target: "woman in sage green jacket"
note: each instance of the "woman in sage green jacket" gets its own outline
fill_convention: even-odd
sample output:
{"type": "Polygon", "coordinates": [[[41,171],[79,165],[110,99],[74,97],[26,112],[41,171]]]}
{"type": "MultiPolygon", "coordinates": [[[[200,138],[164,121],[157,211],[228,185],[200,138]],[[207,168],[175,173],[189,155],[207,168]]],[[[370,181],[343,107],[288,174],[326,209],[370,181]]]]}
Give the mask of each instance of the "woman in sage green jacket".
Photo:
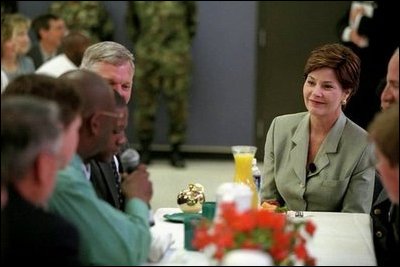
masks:
{"type": "Polygon", "coordinates": [[[373,193],[375,169],[373,165],[374,157],[371,144],[369,144],[366,132],[343,114],[342,109],[358,87],[360,68],[359,58],[349,49],[339,44],[328,44],[314,50],[308,59],[304,70],[305,80],[303,88],[303,96],[307,112],[280,116],[274,119],[267,134],[264,159],[263,184],[260,197],[264,200],[286,206],[292,210],[346,212],[370,213],[373,193]]]}

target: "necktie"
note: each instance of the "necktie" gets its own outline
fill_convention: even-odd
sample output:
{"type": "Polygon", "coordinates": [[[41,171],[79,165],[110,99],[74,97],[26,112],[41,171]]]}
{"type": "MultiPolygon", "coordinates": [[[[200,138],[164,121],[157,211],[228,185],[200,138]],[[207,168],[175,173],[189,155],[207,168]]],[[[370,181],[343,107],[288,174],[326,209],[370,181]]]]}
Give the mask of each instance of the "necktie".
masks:
{"type": "Polygon", "coordinates": [[[120,205],[120,209],[124,208],[123,207],[123,203],[124,199],[121,188],[121,181],[120,176],[117,170],[116,164],[115,163],[115,159],[113,158],[111,162],[111,164],[113,171],[115,179],[115,183],[118,195],[118,200],[120,205]]]}

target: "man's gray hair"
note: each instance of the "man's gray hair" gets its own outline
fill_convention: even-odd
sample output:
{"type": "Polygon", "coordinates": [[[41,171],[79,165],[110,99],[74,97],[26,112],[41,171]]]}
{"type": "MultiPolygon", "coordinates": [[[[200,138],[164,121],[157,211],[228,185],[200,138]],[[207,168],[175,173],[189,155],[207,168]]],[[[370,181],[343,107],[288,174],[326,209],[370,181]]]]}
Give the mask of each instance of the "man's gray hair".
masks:
{"type": "Polygon", "coordinates": [[[91,70],[93,65],[99,62],[105,62],[117,66],[124,64],[127,62],[131,63],[132,69],[134,69],[134,57],[132,53],[124,46],[118,43],[110,41],[103,41],[105,42],[100,42],[92,45],[87,48],[84,53],[82,61],[80,67],[82,69],[86,69],[91,70]]]}
{"type": "Polygon", "coordinates": [[[1,100],[1,177],[8,182],[12,182],[12,180],[21,179],[33,165],[39,153],[46,151],[53,153],[59,153],[61,146],[62,138],[62,126],[59,115],[59,109],[55,102],[31,96],[11,96],[1,100]]]}

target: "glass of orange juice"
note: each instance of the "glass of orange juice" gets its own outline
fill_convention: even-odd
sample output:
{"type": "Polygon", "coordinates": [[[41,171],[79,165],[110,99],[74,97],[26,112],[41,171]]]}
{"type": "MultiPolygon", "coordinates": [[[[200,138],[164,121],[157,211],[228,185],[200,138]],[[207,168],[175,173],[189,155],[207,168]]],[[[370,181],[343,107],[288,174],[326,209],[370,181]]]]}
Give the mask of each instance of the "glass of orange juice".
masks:
{"type": "Polygon", "coordinates": [[[232,146],[231,148],[233,155],[235,163],[235,169],[234,182],[238,183],[242,183],[248,185],[253,193],[252,204],[253,208],[258,206],[258,195],[256,186],[253,179],[252,172],[252,161],[255,155],[257,148],[254,146],[247,146],[241,145],[239,146],[232,146]]]}

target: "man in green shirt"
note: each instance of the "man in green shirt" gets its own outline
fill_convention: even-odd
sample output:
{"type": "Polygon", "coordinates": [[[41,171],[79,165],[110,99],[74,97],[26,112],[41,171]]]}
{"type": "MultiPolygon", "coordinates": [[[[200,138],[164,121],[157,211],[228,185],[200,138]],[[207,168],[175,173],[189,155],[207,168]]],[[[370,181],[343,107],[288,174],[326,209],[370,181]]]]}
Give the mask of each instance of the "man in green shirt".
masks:
{"type": "MultiPolygon", "coordinates": [[[[115,112],[115,101],[112,90],[104,80],[96,74],[85,70],[76,70],[62,75],[59,79],[71,82],[80,88],[84,102],[82,117],[83,122],[80,131],[80,137],[77,154],[66,168],[58,173],[56,188],[50,201],[49,206],[51,210],[62,215],[77,226],[81,237],[81,244],[80,259],[83,265],[138,265],[145,262],[149,253],[151,238],[148,222],[148,204],[152,196],[152,187],[146,167],[142,165],[134,172],[125,178],[122,187],[126,200],[125,214],[98,198],[89,180],[91,168],[87,168],[89,160],[99,155],[99,152],[104,151],[108,140],[111,136],[120,114],[115,112]]],[[[112,155],[103,155],[102,161],[109,161],[112,155]]]]}

